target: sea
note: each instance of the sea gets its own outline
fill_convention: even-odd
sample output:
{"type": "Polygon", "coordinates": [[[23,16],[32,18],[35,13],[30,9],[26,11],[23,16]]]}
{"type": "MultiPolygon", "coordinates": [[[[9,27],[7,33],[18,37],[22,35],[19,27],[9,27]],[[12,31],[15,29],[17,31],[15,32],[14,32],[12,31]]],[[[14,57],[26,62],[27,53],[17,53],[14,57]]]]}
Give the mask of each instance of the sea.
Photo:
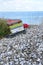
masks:
{"type": "Polygon", "coordinates": [[[43,23],[43,11],[26,11],[28,12],[25,11],[23,12],[0,12],[0,18],[9,19],[19,19],[23,21],[23,23],[32,24],[38,24],[38,25],[42,23],[43,23]]]}

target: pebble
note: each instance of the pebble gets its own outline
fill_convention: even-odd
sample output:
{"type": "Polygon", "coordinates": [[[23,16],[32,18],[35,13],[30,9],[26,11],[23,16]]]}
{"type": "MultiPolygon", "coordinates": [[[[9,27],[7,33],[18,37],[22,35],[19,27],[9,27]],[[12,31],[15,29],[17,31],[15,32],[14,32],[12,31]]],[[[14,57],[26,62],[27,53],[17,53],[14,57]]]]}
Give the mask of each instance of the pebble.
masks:
{"type": "Polygon", "coordinates": [[[43,52],[42,54],[43,50],[43,32],[42,34],[43,30],[43,28],[42,30],[43,26],[39,25],[40,26],[34,26],[28,29],[26,29],[26,34],[20,33],[22,34],[18,34],[12,38],[4,38],[0,40],[0,65],[43,65],[43,52]],[[42,28],[41,29],[41,27],[42,27],[42,28]]]}

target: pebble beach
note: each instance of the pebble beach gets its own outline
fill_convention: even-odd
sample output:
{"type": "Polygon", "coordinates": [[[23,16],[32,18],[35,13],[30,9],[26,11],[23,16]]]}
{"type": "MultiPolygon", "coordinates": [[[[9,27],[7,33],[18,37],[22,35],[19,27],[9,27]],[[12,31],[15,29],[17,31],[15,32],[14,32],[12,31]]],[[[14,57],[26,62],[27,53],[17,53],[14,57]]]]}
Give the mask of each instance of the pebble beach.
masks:
{"type": "Polygon", "coordinates": [[[26,33],[25,34],[21,33],[22,34],[17,34],[17,35],[11,38],[4,38],[0,40],[0,65],[43,65],[43,25],[33,25],[29,28],[25,29],[26,31],[26,33]]]}

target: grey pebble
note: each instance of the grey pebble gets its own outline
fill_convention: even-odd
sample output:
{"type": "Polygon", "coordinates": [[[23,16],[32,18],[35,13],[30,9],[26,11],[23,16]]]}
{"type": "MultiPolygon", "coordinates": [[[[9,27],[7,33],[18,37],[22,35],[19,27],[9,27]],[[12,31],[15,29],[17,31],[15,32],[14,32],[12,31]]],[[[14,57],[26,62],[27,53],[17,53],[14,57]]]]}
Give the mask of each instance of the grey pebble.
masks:
{"type": "Polygon", "coordinates": [[[26,34],[20,33],[22,34],[18,34],[12,38],[4,38],[0,40],[0,65],[43,65],[43,52],[42,54],[43,50],[43,28],[42,30],[43,26],[39,25],[40,26],[36,25],[38,26],[31,26],[30,28],[26,29],[26,34]]]}

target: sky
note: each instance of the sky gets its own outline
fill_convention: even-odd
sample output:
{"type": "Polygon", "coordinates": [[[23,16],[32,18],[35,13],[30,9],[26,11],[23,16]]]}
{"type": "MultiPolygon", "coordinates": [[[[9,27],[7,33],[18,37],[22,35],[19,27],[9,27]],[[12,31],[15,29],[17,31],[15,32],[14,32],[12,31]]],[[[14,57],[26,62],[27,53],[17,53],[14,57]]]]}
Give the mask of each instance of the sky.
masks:
{"type": "Polygon", "coordinates": [[[1,12],[6,11],[43,11],[43,0],[0,0],[0,11],[3,11],[1,12]]]}
{"type": "MultiPolygon", "coordinates": [[[[16,16],[17,14],[14,14],[12,15],[11,13],[10,16],[9,15],[8,13],[5,13],[5,12],[29,12],[29,11],[43,11],[43,0],[0,0],[0,17],[8,18],[8,17],[12,17],[12,18],[15,17],[13,15],[15,15],[16,16]],[[4,12],[4,13],[1,13],[1,12],[4,12]]],[[[30,21],[31,21],[31,23],[35,23],[36,24],[35,20],[34,22],[33,21],[31,21],[31,18],[30,21]]],[[[20,16],[19,15],[20,15],[20,13],[18,13],[18,15],[20,19],[20,16]]],[[[26,18],[26,21],[28,21],[28,18],[26,18]]],[[[40,23],[40,21],[38,22],[38,20],[37,21],[38,23],[40,23]]],[[[23,15],[22,15],[22,18],[23,18],[23,15]]],[[[38,17],[36,17],[38,19],[38,17]]],[[[40,17],[39,20],[40,20],[40,17]]],[[[28,14],[27,14],[28,15],[28,14]]],[[[38,14],[39,15],[39,14],[38,14]]],[[[42,15],[43,15],[43,14],[42,15]]],[[[17,17],[18,18],[18,17],[17,17]]],[[[23,19],[24,20],[24,19],[23,19]]],[[[34,20],[34,19],[33,20],[34,20]]]]}

